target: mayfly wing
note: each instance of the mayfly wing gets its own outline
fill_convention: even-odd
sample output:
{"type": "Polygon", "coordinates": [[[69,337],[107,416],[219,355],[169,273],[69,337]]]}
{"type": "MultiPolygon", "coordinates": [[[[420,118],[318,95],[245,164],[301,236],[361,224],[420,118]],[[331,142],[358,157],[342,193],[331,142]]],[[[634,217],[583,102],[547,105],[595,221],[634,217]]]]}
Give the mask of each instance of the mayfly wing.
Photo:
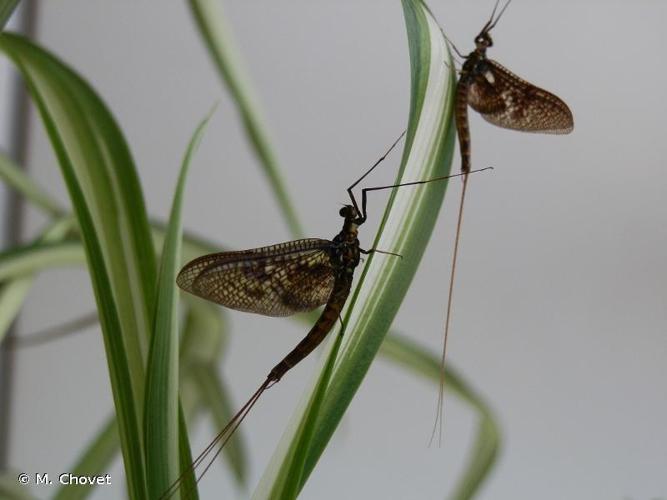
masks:
{"type": "Polygon", "coordinates": [[[520,131],[559,134],[566,134],[572,131],[574,126],[572,113],[567,105],[557,96],[522,79],[495,61],[487,59],[477,65],[475,74],[468,88],[468,104],[483,116],[485,120],[500,127],[520,131]]]}
{"type": "MultiPolygon", "coordinates": [[[[228,423],[161,496],[159,500],[167,500],[176,494],[183,485],[189,471],[200,471],[196,478],[197,483],[210,467],[236,430],[266,390],[279,381],[284,374],[317,346],[335,323],[349,290],[345,282],[341,285],[338,272],[344,264],[335,256],[340,246],[327,239],[302,239],[254,249],[205,255],[190,262],[180,272],[176,281],[182,289],[200,297],[234,309],[272,316],[284,316],[303,311],[309,311],[323,304],[327,304],[320,317],[304,339],[270,371],[266,379],[228,423]],[[332,316],[330,309],[334,309],[338,312],[332,316]]],[[[347,278],[349,273],[341,273],[347,278]]]]}
{"type": "Polygon", "coordinates": [[[250,250],[217,253],[203,256],[188,263],[179,274],[176,282],[182,289],[200,297],[237,310],[271,316],[285,316],[314,309],[326,303],[333,289],[335,273],[330,256],[331,241],[323,239],[303,239],[250,250]]]}

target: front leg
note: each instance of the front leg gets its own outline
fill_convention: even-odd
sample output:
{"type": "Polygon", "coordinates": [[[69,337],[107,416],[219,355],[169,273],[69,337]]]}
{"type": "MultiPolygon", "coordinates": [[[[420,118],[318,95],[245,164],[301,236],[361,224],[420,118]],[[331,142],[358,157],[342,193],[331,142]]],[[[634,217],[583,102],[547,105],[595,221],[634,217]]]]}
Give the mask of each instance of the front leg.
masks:
{"type": "Polygon", "coordinates": [[[365,255],[370,255],[374,253],[378,253],[387,255],[396,256],[400,258],[403,258],[403,256],[399,254],[381,250],[377,249],[363,250],[365,249],[359,248],[360,253],[364,254],[365,255]]]}

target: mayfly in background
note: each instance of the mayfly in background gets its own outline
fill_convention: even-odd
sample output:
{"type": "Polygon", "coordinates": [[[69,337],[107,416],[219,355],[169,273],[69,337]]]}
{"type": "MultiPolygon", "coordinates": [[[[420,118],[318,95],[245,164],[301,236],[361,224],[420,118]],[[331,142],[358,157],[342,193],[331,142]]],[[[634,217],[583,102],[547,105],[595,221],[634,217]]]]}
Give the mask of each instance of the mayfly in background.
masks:
{"type": "Polygon", "coordinates": [[[277,383],[292,368],[312,352],[323,340],[339,319],[350,292],[355,270],[359,263],[361,254],[382,253],[397,257],[397,254],[376,249],[362,250],[357,237],[358,229],[367,219],[366,205],[368,192],[406,186],[415,186],[462,175],[458,174],[420,181],[362,189],[361,205],[357,202],[352,190],[383,161],[403,137],[405,131],[379,160],[346,190],[352,203],[340,209],[340,216],[344,219],[343,227],[333,240],[319,239],[303,239],[250,250],[215,253],[200,257],[186,264],[177,276],[177,283],[183,290],[205,299],[236,310],[278,317],[309,311],[324,305],[324,309],[311,329],[299,344],[271,369],[266,378],[249,399],[194,461],[190,469],[184,471],[160,498],[167,499],[174,495],[182,486],[187,473],[194,470],[197,482],[204,475],[235,431],[265,391],[277,383]]]}
{"type": "Polygon", "coordinates": [[[559,97],[520,78],[495,61],[487,58],[486,50],[494,45],[490,33],[512,0],[508,0],[496,17],[499,0],[497,0],[489,19],[475,38],[475,49],[467,55],[463,54],[450,42],[458,56],[464,60],[455,91],[455,118],[461,158],[461,171],[463,175],[462,191],[459,206],[451,268],[445,323],[440,386],[436,418],[431,439],[432,441],[439,423],[439,436],[442,436],[442,411],[444,392],[444,367],[448,334],[451,321],[451,315],[456,266],[463,216],[463,211],[468,179],[468,175],[471,171],[471,140],[468,119],[468,106],[478,112],[486,121],[503,128],[527,132],[558,134],[569,134],[574,128],[573,116],[569,108],[559,97]]]}

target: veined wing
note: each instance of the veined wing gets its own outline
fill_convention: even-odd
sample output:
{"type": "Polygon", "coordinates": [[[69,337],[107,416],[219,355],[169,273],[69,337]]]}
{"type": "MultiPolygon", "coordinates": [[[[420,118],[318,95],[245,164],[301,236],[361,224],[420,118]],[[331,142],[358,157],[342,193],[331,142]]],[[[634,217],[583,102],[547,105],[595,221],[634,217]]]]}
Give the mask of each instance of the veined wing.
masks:
{"type": "Polygon", "coordinates": [[[334,271],[329,254],[332,242],[322,239],[303,239],[250,250],[217,253],[203,256],[190,262],[182,269],[177,278],[177,285],[190,293],[233,309],[271,316],[286,316],[299,312],[311,310],[327,302],[334,285],[334,271]]]}
{"type": "Polygon", "coordinates": [[[533,85],[514,74],[495,61],[486,59],[469,85],[468,102],[472,108],[479,112],[486,121],[501,127],[521,131],[560,134],[567,134],[573,130],[573,116],[569,108],[560,98],[549,92],[533,85]]]}

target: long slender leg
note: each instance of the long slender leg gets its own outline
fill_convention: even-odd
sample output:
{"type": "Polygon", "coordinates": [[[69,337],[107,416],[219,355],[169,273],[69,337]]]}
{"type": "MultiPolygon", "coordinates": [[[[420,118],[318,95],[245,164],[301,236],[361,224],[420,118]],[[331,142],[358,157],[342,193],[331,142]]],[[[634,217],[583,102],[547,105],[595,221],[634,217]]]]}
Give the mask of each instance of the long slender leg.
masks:
{"type": "Polygon", "coordinates": [[[400,254],[381,250],[377,249],[373,249],[365,250],[360,248],[359,250],[361,254],[370,255],[374,253],[377,253],[394,256],[401,258],[403,258],[404,257],[400,254]]]}
{"type": "Polygon", "coordinates": [[[354,187],[355,187],[375,169],[390,153],[404,136],[408,130],[404,130],[400,135],[388,149],[366,172],[350,186],[347,189],[348,194],[352,202],[354,207],[360,214],[365,221],[366,217],[366,213],[365,206],[363,206],[361,212],[352,191],[354,187]]]}

